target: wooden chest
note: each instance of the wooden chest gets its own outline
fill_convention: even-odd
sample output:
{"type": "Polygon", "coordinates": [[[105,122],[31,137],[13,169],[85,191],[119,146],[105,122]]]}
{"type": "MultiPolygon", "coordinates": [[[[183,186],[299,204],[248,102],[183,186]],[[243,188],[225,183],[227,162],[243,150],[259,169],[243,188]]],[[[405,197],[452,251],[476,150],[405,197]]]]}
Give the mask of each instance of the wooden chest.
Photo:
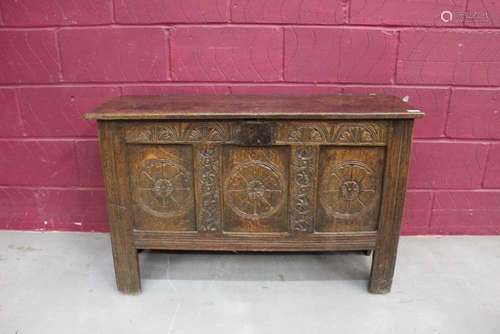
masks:
{"type": "Polygon", "coordinates": [[[369,292],[386,293],[390,291],[393,275],[405,193],[413,120],[424,115],[397,98],[388,96],[320,96],[298,97],[258,96],[155,96],[151,97],[125,97],[108,102],[85,116],[98,121],[100,142],[117,285],[119,290],[126,293],[137,293],[141,290],[137,249],[255,251],[299,251],[374,250],[369,292]]]}

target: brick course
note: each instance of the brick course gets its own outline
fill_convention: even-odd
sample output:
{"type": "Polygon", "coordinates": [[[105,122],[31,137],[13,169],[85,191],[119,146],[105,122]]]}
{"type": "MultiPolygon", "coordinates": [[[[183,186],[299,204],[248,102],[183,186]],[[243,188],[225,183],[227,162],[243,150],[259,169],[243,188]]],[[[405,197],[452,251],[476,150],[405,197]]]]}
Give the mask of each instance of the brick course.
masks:
{"type": "Polygon", "coordinates": [[[500,227],[498,223],[500,219],[500,191],[452,191],[448,192],[436,192],[430,227],[433,234],[453,234],[457,233],[480,234],[496,234],[500,233],[500,227]]]}
{"type": "Polygon", "coordinates": [[[401,33],[397,67],[397,82],[403,84],[442,84],[499,86],[500,82],[500,50],[498,46],[500,42],[500,31],[436,31],[418,30],[412,31],[406,30],[401,33]]]}
{"type": "Polygon", "coordinates": [[[284,68],[286,80],[300,82],[345,82],[382,83],[389,83],[393,80],[394,70],[394,64],[396,57],[397,35],[394,31],[329,28],[321,28],[298,27],[285,29],[285,61],[284,68]]]}
{"type": "Polygon", "coordinates": [[[112,23],[112,0],[95,0],[77,1],[55,0],[2,0],[0,3],[0,9],[5,25],[12,26],[39,26],[62,25],[104,24],[112,23]]]}
{"type": "Polygon", "coordinates": [[[454,189],[475,189],[481,187],[482,179],[482,174],[485,168],[488,151],[488,144],[484,143],[442,142],[418,142],[413,145],[409,182],[409,188],[454,189]]]}
{"type": "Polygon", "coordinates": [[[486,188],[500,188],[500,143],[495,143],[490,146],[486,167],[483,185],[486,188]]]}
{"type": "Polygon", "coordinates": [[[64,81],[71,82],[102,82],[125,81],[163,81],[168,80],[168,39],[166,30],[159,28],[97,28],[75,29],[71,28],[59,31],[59,39],[62,62],[62,70],[64,81]]]}
{"type": "Polygon", "coordinates": [[[283,33],[281,28],[241,27],[181,27],[173,29],[171,40],[172,76],[174,80],[183,81],[215,81],[219,82],[242,81],[254,81],[258,82],[277,81],[282,80],[282,64],[283,52],[282,47],[283,33]]]}
{"type": "Polygon", "coordinates": [[[382,25],[423,26],[435,27],[436,26],[443,26],[450,27],[463,25],[463,19],[458,15],[454,15],[456,19],[449,20],[446,16],[444,22],[441,18],[442,11],[448,11],[452,13],[465,12],[466,8],[466,0],[446,1],[430,1],[422,0],[412,1],[390,0],[351,0],[350,13],[350,23],[357,24],[382,25]]]}
{"type": "Polygon", "coordinates": [[[0,84],[49,83],[57,82],[61,80],[60,71],[60,60],[58,55],[55,30],[0,30],[0,63],[2,67],[0,73],[0,84]]]}
{"type": "Polygon", "coordinates": [[[500,139],[500,89],[489,90],[471,89],[453,89],[447,126],[446,131],[447,135],[452,138],[483,139],[500,139]]]}
{"type": "Polygon", "coordinates": [[[21,88],[17,90],[20,103],[20,111],[26,135],[34,137],[97,137],[96,125],[83,119],[84,113],[111,98],[116,96],[120,96],[120,90],[114,87],[37,87],[35,88],[21,88]],[[50,110],[50,112],[44,112],[40,113],[40,110],[50,110]]]}
{"type": "Polygon", "coordinates": [[[382,93],[400,96],[427,113],[425,119],[416,121],[409,184],[402,233],[407,234],[500,234],[500,35],[500,2],[476,0],[439,1],[359,0],[100,0],[78,1],[50,0],[5,0],[0,3],[0,122],[4,125],[0,133],[0,229],[107,231],[104,203],[104,194],[95,124],[81,119],[84,113],[109,98],[130,94],[350,94],[382,93]],[[453,20],[445,22],[440,18],[443,11],[452,12],[453,20]]]}
{"type": "Polygon", "coordinates": [[[346,22],[347,18],[347,3],[342,0],[312,0],[308,1],[294,0],[234,0],[232,3],[232,18],[233,22],[257,23],[291,23],[314,24],[341,24],[346,22]]]}
{"type": "Polygon", "coordinates": [[[115,0],[116,21],[120,23],[132,23],[136,24],[141,23],[145,24],[158,23],[203,23],[226,22],[229,20],[230,11],[229,4],[230,0],[128,0],[115,0]]]}
{"type": "Polygon", "coordinates": [[[30,186],[74,186],[78,184],[78,178],[75,149],[73,141],[33,140],[9,140],[5,141],[0,141],[0,150],[4,158],[0,159],[0,185],[9,185],[13,186],[17,185],[30,186]]]}
{"type": "Polygon", "coordinates": [[[0,104],[1,108],[0,117],[0,124],[9,125],[4,127],[0,133],[0,137],[14,137],[23,136],[24,134],[23,124],[19,110],[15,92],[13,89],[0,89],[0,104]]]}

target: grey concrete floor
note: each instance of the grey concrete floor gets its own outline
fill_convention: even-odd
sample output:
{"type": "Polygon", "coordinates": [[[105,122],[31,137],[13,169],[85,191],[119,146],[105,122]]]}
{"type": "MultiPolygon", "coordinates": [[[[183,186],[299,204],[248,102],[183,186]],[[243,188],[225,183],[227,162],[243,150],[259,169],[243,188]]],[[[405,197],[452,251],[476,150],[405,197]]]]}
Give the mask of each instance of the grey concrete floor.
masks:
{"type": "Polygon", "coordinates": [[[136,296],[121,295],[115,288],[109,237],[105,234],[73,233],[0,232],[0,334],[57,333],[204,333],[274,333],[398,333],[479,333],[500,333],[500,237],[402,237],[392,294],[372,296],[366,290],[371,258],[362,255],[345,253],[298,254],[251,254],[160,252],[144,252],[140,254],[143,294],[136,296]]]}

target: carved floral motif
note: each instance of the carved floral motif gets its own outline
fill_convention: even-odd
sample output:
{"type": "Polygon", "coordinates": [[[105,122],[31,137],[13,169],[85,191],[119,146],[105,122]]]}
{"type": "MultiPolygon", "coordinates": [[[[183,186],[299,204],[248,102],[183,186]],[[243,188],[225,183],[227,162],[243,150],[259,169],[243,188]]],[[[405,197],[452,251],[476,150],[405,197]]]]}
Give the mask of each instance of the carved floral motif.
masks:
{"type": "Polygon", "coordinates": [[[376,124],[364,123],[359,124],[342,124],[337,127],[334,131],[332,138],[332,142],[339,143],[380,143],[385,141],[385,129],[376,124]]]}
{"type": "Polygon", "coordinates": [[[200,142],[204,141],[209,142],[221,142],[229,139],[228,132],[223,124],[212,122],[195,122],[190,124],[186,127],[187,123],[176,123],[165,125],[157,125],[145,126],[127,129],[126,136],[127,142],[136,143],[159,143],[182,142],[200,142]]]}
{"type": "Polygon", "coordinates": [[[220,230],[221,215],[220,200],[220,195],[221,197],[219,182],[220,169],[219,158],[219,149],[215,147],[203,147],[198,152],[198,172],[199,192],[200,202],[198,211],[198,230],[213,232],[220,230]]]}
{"type": "Polygon", "coordinates": [[[292,182],[290,215],[291,229],[294,231],[312,231],[313,227],[314,205],[314,196],[316,160],[316,148],[312,147],[297,147],[293,152],[291,174],[291,182],[292,182]]]}
{"type": "Polygon", "coordinates": [[[218,123],[195,123],[189,127],[183,137],[187,141],[223,141],[228,139],[227,131],[223,125],[218,123]]]}
{"type": "Polygon", "coordinates": [[[325,142],[327,139],[327,130],[322,127],[323,126],[317,125],[305,125],[291,128],[288,134],[288,141],[293,142],[325,142]]]}
{"type": "Polygon", "coordinates": [[[386,131],[387,123],[351,122],[345,122],[333,121],[331,122],[299,122],[301,123],[292,122],[280,123],[281,130],[279,140],[281,142],[297,143],[352,144],[383,144],[386,140],[386,131]]]}
{"type": "MultiPolygon", "coordinates": [[[[382,144],[386,142],[386,135],[387,123],[354,122],[334,122],[314,122],[306,123],[282,122],[279,126],[281,130],[278,140],[283,143],[314,143],[359,144],[382,144]]],[[[218,122],[193,122],[191,123],[173,123],[161,125],[154,125],[128,128],[126,132],[126,141],[132,143],[159,143],[182,142],[230,142],[241,137],[243,129],[241,123],[237,122],[222,123],[218,122]]]]}
{"type": "Polygon", "coordinates": [[[161,142],[165,141],[169,141],[176,140],[178,136],[175,128],[170,126],[159,126],[155,128],[153,133],[156,135],[156,140],[161,142]]]}

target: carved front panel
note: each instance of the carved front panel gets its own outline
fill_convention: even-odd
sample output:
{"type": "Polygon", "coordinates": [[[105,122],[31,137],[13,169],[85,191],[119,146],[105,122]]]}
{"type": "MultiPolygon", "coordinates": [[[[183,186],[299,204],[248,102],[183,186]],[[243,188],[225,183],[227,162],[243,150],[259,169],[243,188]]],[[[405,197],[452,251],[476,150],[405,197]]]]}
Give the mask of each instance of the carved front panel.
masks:
{"type": "Polygon", "coordinates": [[[289,150],[285,147],[274,147],[258,148],[226,146],[224,154],[224,231],[233,232],[284,232],[288,231],[287,214],[288,182],[288,160],[289,150]]]}
{"type": "Polygon", "coordinates": [[[190,231],[195,229],[193,180],[192,169],[192,149],[186,145],[168,145],[156,146],[134,145],[129,147],[130,176],[133,206],[135,221],[134,227],[138,229],[155,230],[190,231]]]}
{"type": "Polygon", "coordinates": [[[381,193],[384,158],[384,148],[332,147],[321,147],[318,194],[318,218],[315,231],[322,232],[363,231],[372,231],[376,230],[381,193]]]}
{"type": "Polygon", "coordinates": [[[385,121],[220,121],[139,122],[126,124],[125,131],[128,144],[136,229],[209,232],[296,233],[359,231],[375,231],[377,226],[385,148],[388,138],[389,123],[385,121]],[[251,124],[255,128],[245,131],[251,124]],[[269,134],[263,130],[270,128],[269,134]]]}

